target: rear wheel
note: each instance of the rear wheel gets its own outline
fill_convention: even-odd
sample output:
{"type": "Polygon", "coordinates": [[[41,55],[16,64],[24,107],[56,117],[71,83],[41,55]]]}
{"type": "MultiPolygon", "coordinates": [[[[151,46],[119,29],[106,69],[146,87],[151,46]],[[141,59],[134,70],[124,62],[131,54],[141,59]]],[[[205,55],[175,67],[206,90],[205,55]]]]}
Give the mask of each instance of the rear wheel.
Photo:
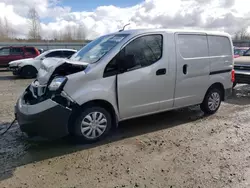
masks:
{"type": "Polygon", "coordinates": [[[75,124],[75,130],[74,132],[78,139],[84,142],[91,143],[98,141],[104,138],[109,132],[112,125],[112,121],[110,113],[105,109],[100,107],[95,106],[97,107],[90,107],[83,110],[83,111],[77,120],[75,124]]]}
{"type": "Polygon", "coordinates": [[[221,104],[222,98],[222,91],[216,88],[211,88],[207,93],[203,101],[203,102],[200,106],[202,111],[207,114],[213,114],[217,112],[221,104]]]}
{"type": "Polygon", "coordinates": [[[20,76],[23,78],[35,78],[37,74],[37,71],[35,67],[31,66],[26,66],[22,68],[21,71],[20,76]]]}

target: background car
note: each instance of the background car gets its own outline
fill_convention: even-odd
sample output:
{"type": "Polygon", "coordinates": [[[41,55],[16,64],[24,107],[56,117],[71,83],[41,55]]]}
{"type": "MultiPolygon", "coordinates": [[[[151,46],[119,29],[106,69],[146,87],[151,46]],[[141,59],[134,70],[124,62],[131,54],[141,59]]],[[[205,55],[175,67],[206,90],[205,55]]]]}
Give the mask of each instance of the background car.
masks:
{"type": "Polygon", "coordinates": [[[22,59],[29,58],[33,58],[39,55],[41,53],[34,47],[2,47],[4,48],[0,48],[0,67],[8,67],[8,63],[12,61],[22,59]]]}
{"type": "Polygon", "coordinates": [[[19,75],[24,78],[32,78],[36,77],[37,73],[40,68],[43,59],[44,60],[46,58],[56,57],[57,58],[70,58],[75,52],[76,54],[76,50],[70,49],[52,49],[54,50],[50,50],[46,51],[38,56],[34,58],[25,59],[13,61],[9,63],[9,68],[13,73],[13,75],[19,75]]]}
{"type": "Polygon", "coordinates": [[[244,53],[250,48],[248,47],[234,47],[234,58],[236,58],[244,55],[244,53]]]}

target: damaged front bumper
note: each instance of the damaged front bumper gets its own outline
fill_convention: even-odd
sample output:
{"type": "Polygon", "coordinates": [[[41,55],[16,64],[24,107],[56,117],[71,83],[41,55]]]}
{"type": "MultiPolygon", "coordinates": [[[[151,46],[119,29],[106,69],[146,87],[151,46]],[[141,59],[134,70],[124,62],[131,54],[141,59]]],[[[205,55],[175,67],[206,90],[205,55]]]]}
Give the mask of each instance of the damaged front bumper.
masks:
{"type": "Polygon", "coordinates": [[[63,106],[55,101],[51,99],[47,99],[42,101],[35,104],[28,104],[25,100],[26,91],[23,95],[19,98],[15,107],[15,114],[21,130],[29,135],[36,135],[51,139],[60,138],[65,136],[69,134],[68,125],[69,120],[71,113],[71,109],[63,106]]]}

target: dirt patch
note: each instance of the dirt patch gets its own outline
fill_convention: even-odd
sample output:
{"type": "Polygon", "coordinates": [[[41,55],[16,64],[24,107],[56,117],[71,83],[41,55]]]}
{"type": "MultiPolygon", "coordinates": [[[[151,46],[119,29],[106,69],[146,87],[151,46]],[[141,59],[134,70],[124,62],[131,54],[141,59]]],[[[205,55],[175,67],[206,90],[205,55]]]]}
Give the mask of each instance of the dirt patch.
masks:
{"type": "MultiPolygon", "coordinates": [[[[119,128],[109,137],[103,141],[92,145],[74,145],[69,138],[55,141],[29,140],[20,130],[16,124],[5,136],[0,137],[0,187],[61,187],[65,188],[74,187],[78,188],[87,187],[109,187],[113,188],[128,187],[162,187],[166,188],[193,187],[232,187],[237,188],[250,187],[250,129],[249,125],[250,99],[250,86],[238,85],[233,96],[227,103],[223,103],[218,113],[212,116],[205,117],[198,107],[188,108],[137,119],[121,123],[119,128]]],[[[13,78],[9,72],[0,72],[0,89],[1,104],[0,113],[0,131],[3,131],[6,126],[13,118],[13,108],[18,97],[31,81],[13,78]]]]}

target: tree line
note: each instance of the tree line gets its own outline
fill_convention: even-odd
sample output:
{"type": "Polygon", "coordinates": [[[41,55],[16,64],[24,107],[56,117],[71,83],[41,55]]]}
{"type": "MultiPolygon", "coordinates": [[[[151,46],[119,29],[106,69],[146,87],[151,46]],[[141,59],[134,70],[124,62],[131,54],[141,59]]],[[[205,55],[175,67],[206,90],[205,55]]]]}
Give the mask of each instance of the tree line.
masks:
{"type": "Polygon", "coordinates": [[[47,39],[43,38],[41,34],[42,33],[40,17],[38,13],[35,8],[30,8],[28,13],[27,16],[29,31],[28,31],[26,39],[21,39],[17,37],[17,33],[11,23],[6,17],[2,18],[0,18],[0,41],[28,41],[35,42],[46,41],[67,42],[71,42],[76,41],[80,42],[85,41],[86,37],[85,29],[83,25],[68,25],[64,27],[64,29],[59,31],[55,30],[52,33],[47,39]]]}
{"type": "MultiPolygon", "coordinates": [[[[64,27],[65,28],[59,31],[55,30],[54,30],[51,35],[46,39],[44,39],[41,35],[41,24],[40,17],[38,13],[35,8],[30,8],[27,15],[29,30],[25,39],[21,39],[16,37],[17,31],[15,31],[11,23],[6,17],[2,18],[0,18],[0,41],[26,41],[37,42],[42,41],[71,42],[76,41],[80,42],[85,41],[86,37],[85,29],[83,25],[68,25],[64,27]]],[[[248,31],[247,32],[247,27],[239,29],[234,35],[233,38],[235,40],[250,40],[250,35],[248,31]]]]}

